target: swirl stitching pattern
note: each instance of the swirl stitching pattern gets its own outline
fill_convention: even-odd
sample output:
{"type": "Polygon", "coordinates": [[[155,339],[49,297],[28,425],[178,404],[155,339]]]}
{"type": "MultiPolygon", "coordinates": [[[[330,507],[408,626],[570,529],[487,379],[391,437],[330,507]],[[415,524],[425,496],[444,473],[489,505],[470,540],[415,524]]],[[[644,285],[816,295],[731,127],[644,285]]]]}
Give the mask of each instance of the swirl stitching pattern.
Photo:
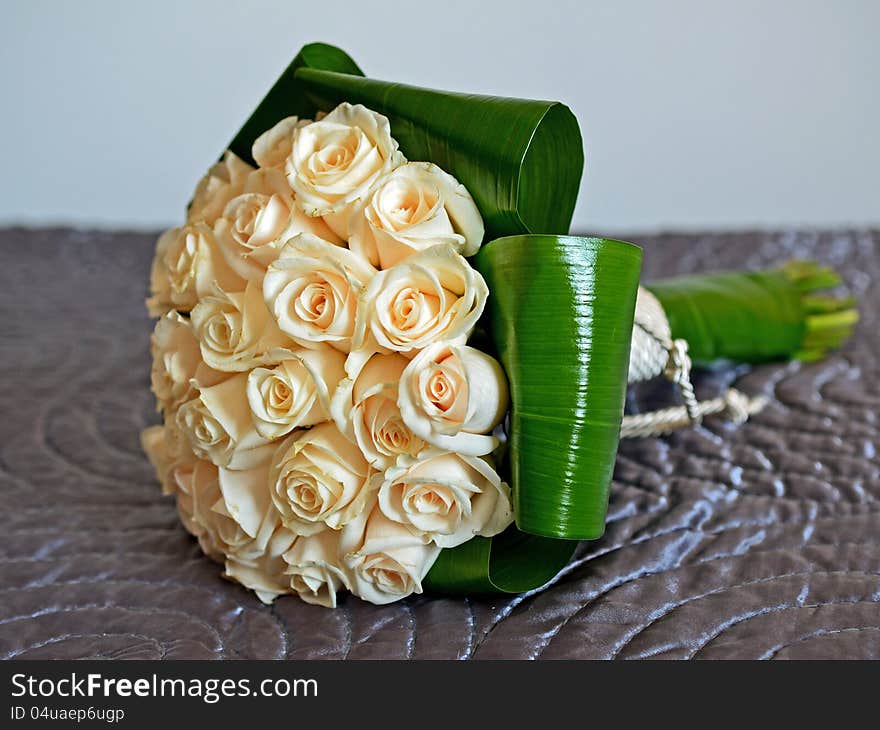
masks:
{"type": "MultiPolygon", "coordinates": [[[[149,390],[149,324],[143,306],[154,236],[55,229],[0,229],[4,357],[0,363],[0,394],[7,405],[0,426],[0,658],[548,658],[880,658],[880,421],[880,231],[792,232],[655,236],[634,239],[645,248],[645,279],[709,269],[764,267],[795,257],[810,257],[837,268],[860,301],[861,323],[853,341],[826,361],[730,368],[701,373],[694,379],[699,397],[711,398],[730,386],[771,399],[768,408],[739,429],[717,418],[668,437],[621,444],[604,538],[580,546],[573,560],[545,589],[518,596],[471,597],[421,596],[380,608],[346,596],[334,612],[282,597],[270,608],[220,574],[179,525],[173,503],[161,495],[138,441],[139,430],[157,420],[149,390]],[[64,276],[46,276],[48,262],[64,276]]],[[[671,394],[656,382],[632,389],[627,407],[645,410],[671,394]]]]}

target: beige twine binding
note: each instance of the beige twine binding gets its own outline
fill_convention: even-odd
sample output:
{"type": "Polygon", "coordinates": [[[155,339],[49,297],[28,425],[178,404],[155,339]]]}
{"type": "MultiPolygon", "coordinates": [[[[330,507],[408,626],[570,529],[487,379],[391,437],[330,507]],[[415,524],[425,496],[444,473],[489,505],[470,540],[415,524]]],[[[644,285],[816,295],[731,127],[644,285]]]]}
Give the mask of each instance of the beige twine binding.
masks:
{"type": "Polygon", "coordinates": [[[750,398],[737,389],[729,388],[723,396],[703,401],[697,400],[690,378],[692,364],[688,352],[688,342],[682,339],[672,340],[670,328],[661,304],[652,293],[641,287],[638,291],[628,378],[629,383],[642,382],[663,374],[678,387],[684,404],[641,414],[626,416],[622,419],[621,438],[635,438],[662,435],[697,424],[707,415],[724,413],[737,425],[744,423],[751,415],[760,411],[768,402],[763,396],[750,398]]]}

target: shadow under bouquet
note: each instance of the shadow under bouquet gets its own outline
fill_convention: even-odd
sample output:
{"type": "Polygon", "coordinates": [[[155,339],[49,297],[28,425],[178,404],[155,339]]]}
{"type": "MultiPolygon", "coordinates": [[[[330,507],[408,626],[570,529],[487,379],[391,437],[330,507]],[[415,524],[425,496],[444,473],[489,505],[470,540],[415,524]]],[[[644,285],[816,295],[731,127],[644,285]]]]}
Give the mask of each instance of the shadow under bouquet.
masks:
{"type": "Polygon", "coordinates": [[[642,250],[624,241],[567,235],[583,168],[583,145],[575,116],[561,103],[454,94],[367,79],[346,53],[321,43],[304,47],[195,190],[183,225],[163,233],[157,244],[147,305],[154,318],[151,382],[164,423],[144,431],[141,439],[165,492],[175,497],[183,525],[225,572],[269,603],[283,593],[332,608],[344,590],[379,605],[428,589],[447,593],[524,592],[547,584],[569,560],[577,541],[601,536],[619,437],[662,434],[721,411],[742,421],[762,404],[734,390],[714,401],[698,401],[688,378],[692,364],[726,359],[744,362],[821,356],[848,336],[857,317],[851,301],[816,293],[839,283],[833,272],[812,262],[789,263],[776,271],[704,275],[638,287],[642,250]],[[683,403],[658,412],[623,416],[627,383],[666,375],[678,384],[683,403]]]}

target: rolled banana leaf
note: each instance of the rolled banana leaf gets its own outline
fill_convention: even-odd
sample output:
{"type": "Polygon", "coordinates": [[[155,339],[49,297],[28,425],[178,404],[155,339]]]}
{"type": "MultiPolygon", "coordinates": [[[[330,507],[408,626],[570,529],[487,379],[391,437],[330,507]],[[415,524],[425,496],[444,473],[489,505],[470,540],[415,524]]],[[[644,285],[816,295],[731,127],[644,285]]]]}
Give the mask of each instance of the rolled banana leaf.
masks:
{"type": "Polygon", "coordinates": [[[808,361],[820,359],[843,343],[852,333],[858,318],[854,299],[817,293],[840,285],[840,277],[831,269],[810,261],[793,261],[777,269],[753,272],[728,272],[684,276],[656,281],[646,286],[660,301],[667,316],[673,338],[682,338],[688,341],[690,356],[695,363],[706,364],[719,360],[753,363],[790,358],[808,361]]]}
{"type": "Polygon", "coordinates": [[[485,245],[473,261],[490,286],[488,328],[509,380],[511,396],[509,458],[517,527],[529,534],[566,539],[594,539],[603,534],[609,487],[616,454],[626,389],[632,327],[642,250],[631,244],[607,239],[567,236],[527,235],[503,238],[485,245]]]}
{"type": "Polygon", "coordinates": [[[641,262],[641,249],[630,244],[614,240],[568,236],[530,235],[501,238],[483,247],[473,262],[486,279],[491,290],[486,330],[507,373],[511,397],[508,449],[502,471],[512,486],[516,526],[491,539],[476,538],[456,548],[443,550],[425,582],[428,589],[450,593],[524,592],[544,585],[568,562],[579,539],[596,539],[604,532],[609,492],[623,412],[635,305],[641,262]]]}
{"type": "Polygon", "coordinates": [[[360,103],[389,117],[393,134],[408,159],[433,162],[457,178],[471,192],[485,221],[487,238],[531,232],[568,233],[583,170],[583,144],[576,118],[564,104],[551,101],[538,101],[447,92],[364,78],[356,64],[342,51],[326,44],[310,44],[303,48],[229,146],[231,150],[245,159],[251,159],[250,147],[258,135],[288,115],[311,117],[318,110],[329,111],[341,102],[360,103]]]}
{"type": "Polygon", "coordinates": [[[442,550],[425,580],[425,588],[431,591],[462,594],[501,593],[522,593],[545,585],[569,562],[577,545],[576,541],[552,539],[529,535],[512,527],[494,538],[476,537],[456,548],[442,550]]]}

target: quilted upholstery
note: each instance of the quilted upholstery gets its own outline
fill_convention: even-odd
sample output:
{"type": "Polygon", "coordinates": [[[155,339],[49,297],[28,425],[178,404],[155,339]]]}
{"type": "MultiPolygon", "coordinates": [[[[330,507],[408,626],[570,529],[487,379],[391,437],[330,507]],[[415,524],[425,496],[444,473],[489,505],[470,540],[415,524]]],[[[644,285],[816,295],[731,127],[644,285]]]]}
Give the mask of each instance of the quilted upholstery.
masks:
{"type": "MultiPolygon", "coordinates": [[[[601,540],[582,544],[575,561],[545,591],[527,596],[468,599],[422,596],[380,609],[349,597],[333,612],[282,597],[269,609],[237,585],[225,581],[180,527],[171,501],[162,497],[137,442],[140,429],[156,419],[148,386],[148,321],[142,304],[154,236],[55,230],[0,230],[0,318],[2,415],[0,429],[0,656],[28,658],[366,658],[694,658],[880,658],[880,465],[877,460],[880,371],[880,231],[794,232],[643,237],[646,277],[711,268],[761,266],[795,256],[810,256],[838,267],[862,302],[862,321],[854,342],[822,364],[779,364],[710,373],[697,379],[701,395],[714,395],[732,381],[749,394],[764,393],[772,399],[768,409],[739,430],[717,419],[669,438],[627,442],[621,448],[612,493],[608,531],[601,540]]],[[[655,386],[630,395],[636,409],[661,394],[655,386]]]]}

